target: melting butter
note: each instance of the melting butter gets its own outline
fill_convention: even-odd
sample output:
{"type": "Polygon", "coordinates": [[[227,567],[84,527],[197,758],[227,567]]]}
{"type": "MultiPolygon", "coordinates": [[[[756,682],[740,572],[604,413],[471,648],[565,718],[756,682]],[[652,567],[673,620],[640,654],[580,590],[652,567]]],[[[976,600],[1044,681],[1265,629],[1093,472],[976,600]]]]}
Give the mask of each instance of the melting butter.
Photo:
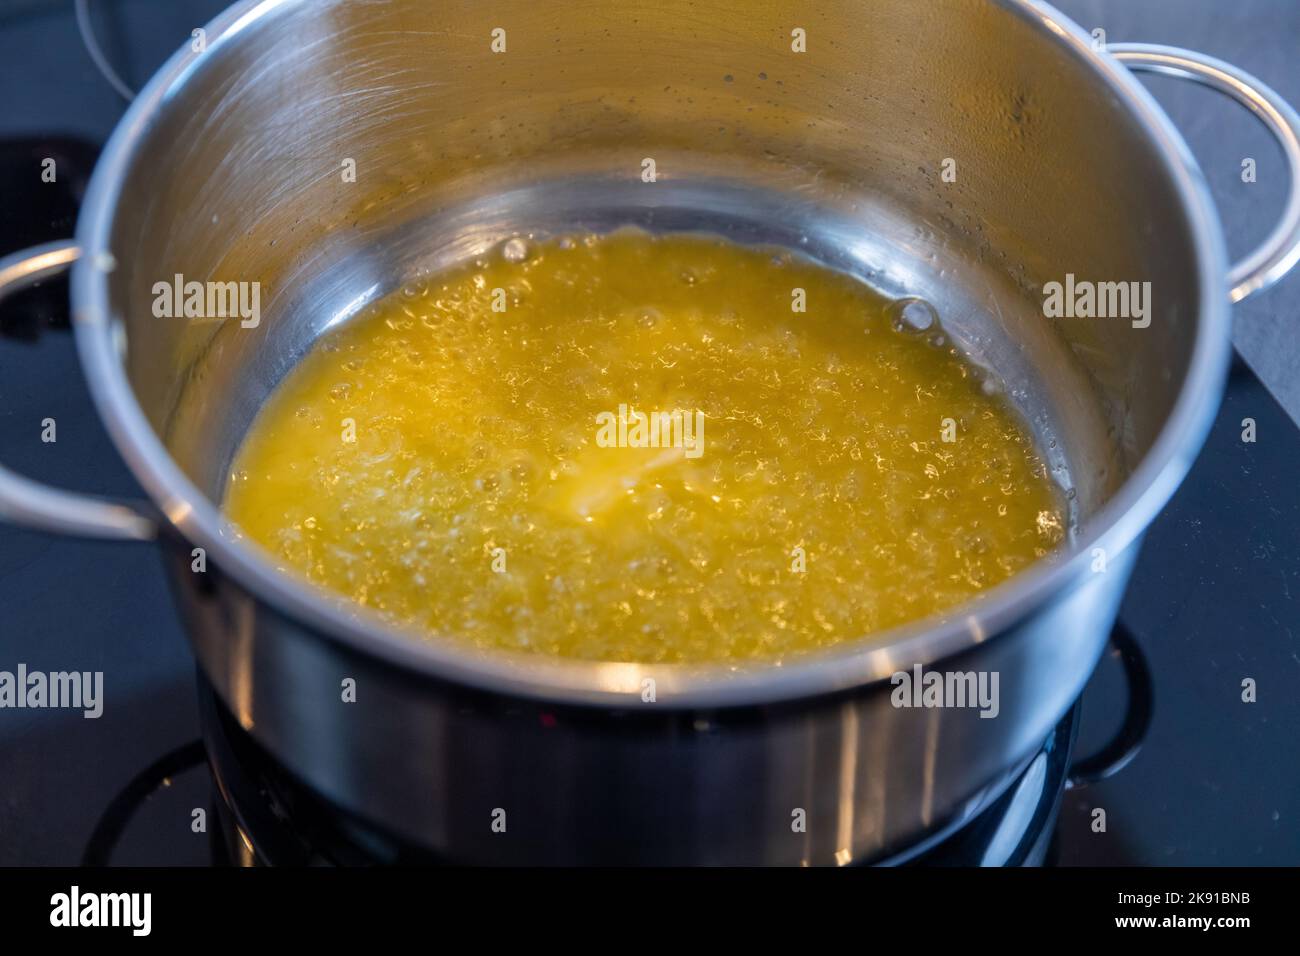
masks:
{"type": "Polygon", "coordinates": [[[439,640],[466,641],[480,647],[605,661],[684,662],[786,659],[951,608],[1016,573],[1063,541],[1062,505],[1026,428],[938,331],[896,322],[898,309],[856,280],[785,252],[747,247],[708,237],[624,232],[533,243],[513,239],[494,253],[399,291],[329,335],[294,370],[261,412],[237,457],[224,504],[231,520],[283,568],[439,640]]]}

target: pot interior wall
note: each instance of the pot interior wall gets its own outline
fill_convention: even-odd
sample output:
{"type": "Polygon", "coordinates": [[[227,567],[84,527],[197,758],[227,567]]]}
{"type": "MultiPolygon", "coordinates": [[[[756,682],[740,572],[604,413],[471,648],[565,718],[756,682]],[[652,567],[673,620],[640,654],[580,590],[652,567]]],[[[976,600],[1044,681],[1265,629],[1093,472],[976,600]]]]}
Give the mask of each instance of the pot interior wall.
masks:
{"type": "Polygon", "coordinates": [[[113,225],[115,318],[124,325],[128,374],[147,417],[197,486],[218,501],[233,453],[265,397],[318,335],[419,272],[475,254],[509,234],[639,224],[658,229],[706,229],[747,241],[786,244],[856,274],[890,294],[925,296],[955,340],[1005,381],[1086,522],[1148,450],[1177,397],[1198,332],[1197,266],[1183,210],[1151,141],[1077,53],[1028,15],[986,0],[941,4],[883,0],[805,4],[752,2],[567,3],[285,0],[197,54],[139,145],[113,225]],[[1048,319],[1041,286],[1069,275],[1085,281],[1150,281],[1153,319],[1144,329],[1123,318],[1048,319]],[[261,283],[261,324],[154,317],[154,285],[186,279],[261,283]],[[657,183],[642,182],[644,159],[655,160],[657,183]],[[795,30],[805,31],[806,53],[791,49],[795,30]],[[496,29],[504,30],[505,52],[492,49],[496,29]]]}

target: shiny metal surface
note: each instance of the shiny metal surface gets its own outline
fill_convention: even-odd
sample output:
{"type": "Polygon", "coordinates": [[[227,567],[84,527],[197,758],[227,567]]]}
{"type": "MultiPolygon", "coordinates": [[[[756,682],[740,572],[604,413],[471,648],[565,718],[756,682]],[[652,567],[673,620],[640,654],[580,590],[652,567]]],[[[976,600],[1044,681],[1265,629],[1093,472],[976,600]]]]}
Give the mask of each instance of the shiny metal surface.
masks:
{"type": "MultiPolygon", "coordinates": [[[[156,532],[156,527],[143,508],[63,491],[40,484],[15,473],[0,464],[0,519],[15,525],[75,536],[124,540],[151,540],[156,532]]],[[[74,242],[49,243],[0,258],[0,301],[13,293],[65,271],[80,255],[74,242]]]]}
{"type": "Polygon", "coordinates": [[[202,667],[237,719],[293,772],[342,807],[454,860],[837,863],[879,858],[969,818],[999,793],[1077,696],[1102,650],[1143,530],[1188,469],[1219,399],[1229,352],[1227,264],[1215,216],[1187,147],[1136,80],[1052,8],[1032,2],[758,4],[577,2],[565,5],[268,0],[238,4],[207,28],[204,51],[182,50],[141,93],[105,151],[83,208],[72,287],[78,345],[94,396],[119,449],[170,524],[169,564],[202,667]],[[230,456],[268,393],[321,332],[421,271],[473,254],[509,234],[632,223],[790,245],[889,291],[927,297],[951,336],[1001,376],[1075,499],[1074,547],[949,614],[783,666],[718,669],[562,662],[479,654],[394,632],[361,610],[326,600],[226,533],[217,506],[230,456]],[[1001,714],[988,721],[970,710],[908,710],[890,704],[888,676],[916,664],[1000,673],[1001,714]],[[1041,287],[1068,274],[1098,281],[1151,281],[1156,313],[1145,329],[1122,320],[1044,319],[1041,287]],[[179,273],[194,279],[262,283],[260,324],[153,318],[152,286],[179,273]],[[491,53],[491,30],[505,24],[508,52],[491,53]],[[791,28],[806,29],[810,53],[790,50],[791,28]],[[656,159],[658,182],[640,181],[643,157],[656,159]],[[192,571],[191,546],[206,550],[207,572],[192,571]],[[357,681],[356,703],[339,700],[346,678],[357,681]],[[108,254],[119,266],[110,272],[85,265],[108,254]],[[940,177],[945,158],[956,160],[956,182],[940,177]],[[507,832],[491,829],[495,810],[507,811],[507,832]],[[644,679],[655,680],[655,702],[642,700],[644,679]]]}
{"type": "Polygon", "coordinates": [[[0,258],[0,297],[5,297],[42,280],[66,271],[79,256],[76,244],[68,240],[48,243],[0,258]]]}
{"type": "Polygon", "coordinates": [[[1131,69],[1190,79],[1230,96],[1255,114],[1276,139],[1283,150],[1290,182],[1289,194],[1278,224],[1266,239],[1229,271],[1230,300],[1235,303],[1269,287],[1293,268],[1300,259],[1300,115],[1279,95],[1256,78],[1223,61],[1195,52],[1156,44],[1114,44],[1107,51],[1131,69]]]}

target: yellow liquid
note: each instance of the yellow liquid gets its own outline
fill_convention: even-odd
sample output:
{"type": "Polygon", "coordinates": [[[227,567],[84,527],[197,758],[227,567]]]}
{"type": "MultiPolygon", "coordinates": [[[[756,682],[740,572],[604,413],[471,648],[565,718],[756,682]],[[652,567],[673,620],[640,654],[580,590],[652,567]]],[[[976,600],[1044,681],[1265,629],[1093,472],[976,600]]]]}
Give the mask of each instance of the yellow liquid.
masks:
{"type": "Polygon", "coordinates": [[[278,389],[253,426],[235,463],[225,502],[230,519],[284,568],[436,638],[483,647],[607,661],[680,662],[785,659],[950,608],[1019,571],[1062,541],[1065,522],[1060,500],[1025,428],[935,327],[921,333],[898,321],[899,310],[858,281],[796,256],[702,237],[625,232],[536,243],[513,240],[493,253],[387,298],[323,340],[278,389]],[[621,405],[632,427],[640,414],[681,412],[650,448],[645,430],[618,426],[621,405]]]}

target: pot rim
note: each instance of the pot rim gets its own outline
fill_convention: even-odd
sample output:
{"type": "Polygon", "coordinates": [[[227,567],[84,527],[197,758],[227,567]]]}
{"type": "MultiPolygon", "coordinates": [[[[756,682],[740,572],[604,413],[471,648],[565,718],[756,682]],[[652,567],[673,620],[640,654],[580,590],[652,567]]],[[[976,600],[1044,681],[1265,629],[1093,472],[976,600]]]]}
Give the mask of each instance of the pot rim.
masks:
{"type": "MultiPolygon", "coordinates": [[[[884,680],[896,672],[960,654],[1003,632],[1061,591],[1090,574],[1091,549],[1100,547],[1113,556],[1136,541],[1179,485],[1202,446],[1220,402],[1230,357],[1231,316],[1225,279],[1228,267],[1221,226],[1201,173],[1185,141],[1149,93],[1119,61],[1096,51],[1082,28],[1040,0],[996,0],[1001,7],[1027,21],[1081,59],[1152,138],[1191,226],[1201,307],[1188,372],[1174,406],[1150,450],[1068,551],[1039,561],[973,600],[945,612],[785,662],[698,665],[577,661],[462,647],[453,641],[430,640],[381,620],[376,612],[356,605],[345,609],[309,583],[279,571],[260,548],[233,538],[216,505],[207,499],[174,462],[138,404],[116,350],[106,272],[95,264],[105,262],[121,185],[156,114],[202,62],[185,47],[172,56],[141,91],[115,129],[96,166],[78,220],[76,240],[82,252],[71,276],[74,325],[80,358],[96,407],[123,459],[175,531],[205,551],[217,569],[259,601],[355,653],[430,678],[501,694],[553,703],[623,707],[641,703],[642,679],[654,679],[656,702],[670,709],[756,705],[837,692],[884,680]]],[[[241,0],[207,24],[207,48],[229,43],[264,16],[306,0],[241,0]]]]}

